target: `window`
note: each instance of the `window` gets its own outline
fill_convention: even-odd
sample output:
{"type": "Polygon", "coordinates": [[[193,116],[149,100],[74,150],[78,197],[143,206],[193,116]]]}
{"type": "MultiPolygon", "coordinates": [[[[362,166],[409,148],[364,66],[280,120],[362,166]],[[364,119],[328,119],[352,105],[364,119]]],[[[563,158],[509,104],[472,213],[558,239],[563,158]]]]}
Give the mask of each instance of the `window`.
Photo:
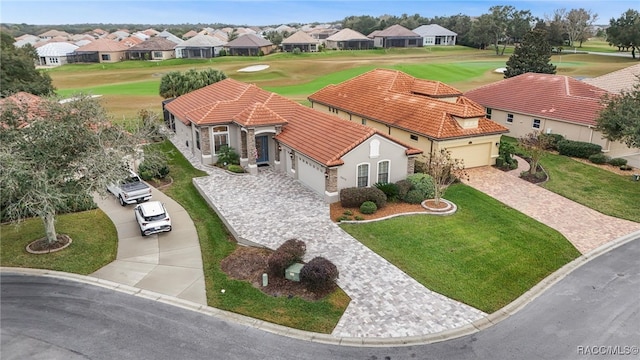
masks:
{"type": "Polygon", "coordinates": [[[357,170],[357,187],[368,187],[369,185],[369,163],[365,163],[363,164],[358,165],[357,170]]]}
{"type": "Polygon", "coordinates": [[[101,54],[101,57],[102,61],[110,61],[110,54],[101,54]]]}
{"type": "Polygon", "coordinates": [[[513,114],[507,114],[506,123],[511,124],[513,123],[513,118],[514,118],[513,114]]]}
{"type": "Polygon", "coordinates": [[[389,173],[390,161],[386,160],[384,161],[380,161],[378,164],[378,175],[377,182],[383,184],[388,183],[389,181],[389,173]]]}
{"type": "Polygon", "coordinates": [[[56,57],[49,57],[48,60],[49,63],[53,64],[57,64],[59,63],[59,59],[56,57]]]}
{"type": "Polygon", "coordinates": [[[411,134],[410,137],[411,140],[418,141],[418,136],[416,135],[411,134]]]}
{"type": "Polygon", "coordinates": [[[362,118],[361,123],[363,124],[361,125],[366,125],[367,121],[366,119],[362,118]]]}
{"type": "Polygon", "coordinates": [[[153,54],[153,58],[156,59],[162,59],[163,57],[163,53],[159,51],[154,51],[153,54]]]}
{"type": "Polygon", "coordinates": [[[196,140],[195,138],[196,143],[196,147],[199,151],[201,149],[200,138],[200,131],[196,129],[195,134],[196,140]]]}
{"type": "Polygon", "coordinates": [[[491,119],[492,113],[492,109],[490,108],[486,108],[486,117],[489,119],[491,119]]]}
{"type": "Polygon", "coordinates": [[[541,125],[541,120],[537,119],[534,119],[533,122],[532,127],[535,129],[540,129],[541,125]]]}
{"type": "Polygon", "coordinates": [[[329,111],[333,113],[337,114],[339,113],[338,109],[332,107],[328,107],[329,111]]]}
{"type": "Polygon", "coordinates": [[[213,128],[214,146],[214,154],[218,154],[220,149],[224,146],[229,146],[228,135],[228,127],[226,126],[218,126],[213,128]]]}

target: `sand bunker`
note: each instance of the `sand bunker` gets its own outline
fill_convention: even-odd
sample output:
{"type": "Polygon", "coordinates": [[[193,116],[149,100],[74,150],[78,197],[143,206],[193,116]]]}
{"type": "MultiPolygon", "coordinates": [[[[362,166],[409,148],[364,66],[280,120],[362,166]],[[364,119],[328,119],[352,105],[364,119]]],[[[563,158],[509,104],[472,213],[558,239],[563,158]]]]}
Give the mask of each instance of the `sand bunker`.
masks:
{"type": "Polygon", "coordinates": [[[269,69],[269,65],[252,65],[254,66],[250,66],[237,70],[239,72],[255,72],[267,69],[268,67],[269,69]]]}

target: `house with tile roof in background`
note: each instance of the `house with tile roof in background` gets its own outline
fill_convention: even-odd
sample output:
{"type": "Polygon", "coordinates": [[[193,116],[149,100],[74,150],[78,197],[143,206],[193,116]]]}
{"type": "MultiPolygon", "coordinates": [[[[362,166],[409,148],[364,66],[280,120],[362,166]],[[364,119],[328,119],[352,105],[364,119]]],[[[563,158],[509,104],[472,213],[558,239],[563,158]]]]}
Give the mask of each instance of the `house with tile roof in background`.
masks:
{"type": "Polygon", "coordinates": [[[235,56],[258,56],[270,54],[275,49],[275,45],[268,40],[253,34],[245,34],[229,42],[225,45],[225,49],[228,55],[235,56]]]}
{"type": "Polygon", "coordinates": [[[258,172],[258,166],[267,166],[296,179],[322,196],[328,202],[339,201],[339,191],[344,188],[373,186],[375,182],[395,182],[405,178],[414,171],[414,160],[422,151],[412,146],[404,144],[373,128],[356,123],[349,123],[332,115],[317,111],[276,94],[263,90],[252,84],[247,84],[229,78],[163,103],[167,125],[203,164],[211,165],[216,163],[220,151],[223,146],[233,147],[239,154],[241,165],[254,174],[258,172]]]}
{"type": "Polygon", "coordinates": [[[477,88],[465,93],[467,97],[484,106],[488,117],[509,129],[509,136],[520,137],[535,131],[551,134],[559,134],[570,140],[592,143],[602,146],[602,150],[610,157],[619,157],[638,154],[638,149],[631,149],[621,142],[610,141],[604,138],[602,133],[595,130],[596,121],[603,106],[601,99],[608,91],[568,76],[532,73],[527,73],[477,88]]]}
{"type": "Polygon", "coordinates": [[[126,52],[127,59],[132,60],[164,60],[171,59],[176,57],[174,48],[177,47],[175,43],[165,38],[157,36],[158,37],[153,37],[129,48],[126,52]]]}
{"type": "Polygon", "coordinates": [[[38,65],[43,66],[59,66],[67,63],[73,61],[75,50],[79,48],[78,46],[67,42],[56,42],[52,43],[48,43],[37,48],[36,51],[38,55],[38,65]]]}
{"type": "Polygon", "coordinates": [[[75,50],[75,62],[83,62],[112,63],[121,61],[125,59],[125,52],[130,48],[122,43],[105,38],[101,38],[82,46],[75,50]]]}
{"type": "Polygon", "coordinates": [[[175,46],[176,58],[211,58],[219,56],[220,51],[224,49],[224,43],[217,38],[209,35],[197,34],[196,35],[175,46]]]}
{"type": "Polygon", "coordinates": [[[415,78],[403,72],[387,69],[376,69],[338,84],[326,86],[308,97],[313,109],[336,115],[348,122],[359,123],[376,129],[398,140],[420,149],[428,154],[444,149],[450,150],[452,158],[462,159],[467,168],[491,165],[495,164],[501,135],[508,132],[507,128],[488,119],[482,106],[466,97],[459,90],[440,82],[415,78]]]}
{"type": "Polygon", "coordinates": [[[320,44],[319,40],[313,38],[302,30],[301,30],[288,37],[282,40],[281,45],[282,51],[287,52],[292,52],[296,48],[303,52],[317,52],[320,44]]]}
{"type": "Polygon", "coordinates": [[[330,36],[325,41],[325,45],[327,49],[342,50],[359,50],[372,49],[374,41],[366,36],[354,30],[346,28],[330,36]]]}
{"type": "Polygon", "coordinates": [[[436,24],[431,24],[427,25],[421,25],[412,31],[420,35],[423,39],[423,46],[444,45],[455,45],[456,41],[457,33],[456,33],[441,26],[436,24]]]}
{"type": "Polygon", "coordinates": [[[374,47],[379,48],[408,47],[423,47],[423,41],[420,35],[398,24],[389,27],[383,30],[377,30],[368,35],[368,37],[374,40],[374,47]]]}

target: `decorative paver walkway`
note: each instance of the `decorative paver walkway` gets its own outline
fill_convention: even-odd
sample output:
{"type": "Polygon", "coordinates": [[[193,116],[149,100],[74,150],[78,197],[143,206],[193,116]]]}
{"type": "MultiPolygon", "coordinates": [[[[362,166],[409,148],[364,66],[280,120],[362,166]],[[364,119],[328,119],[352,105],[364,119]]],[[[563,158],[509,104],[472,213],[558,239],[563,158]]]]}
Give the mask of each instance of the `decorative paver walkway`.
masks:
{"type": "Polygon", "coordinates": [[[273,171],[261,169],[258,175],[234,175],[222,170],[202,166],[183,145],[174,141],[174,145],[198,168],[206,171],[210,176],[194,179],[194,183],[216,209],[235,236],[274,249],[287,239],[296,238],[304,241],[307,246],[306,261],[316,256],[323,256],[335,263],[340,273],[338,284],[351,298],[351,302],[332,333],[335,337],[395,337],[424,335],[459,328],[487,315],[474,308],[431,291],[350,236],[330,220],[328,207],[319,196],[291,178],[273,171]]]}
{"type": "Polygon", "coordinates": [[[583,255],[600,246],[630,233],[640,230],[640,223],[620,219],[605,215],[536,185],[523,180],[518,177],[523,168],[508,172],[504,172],[492,167],[483,167],[479,168],[466,169],[470,179],[466,183],[509,206],[541,222],[558,231],[568,239],[583,255]]]}

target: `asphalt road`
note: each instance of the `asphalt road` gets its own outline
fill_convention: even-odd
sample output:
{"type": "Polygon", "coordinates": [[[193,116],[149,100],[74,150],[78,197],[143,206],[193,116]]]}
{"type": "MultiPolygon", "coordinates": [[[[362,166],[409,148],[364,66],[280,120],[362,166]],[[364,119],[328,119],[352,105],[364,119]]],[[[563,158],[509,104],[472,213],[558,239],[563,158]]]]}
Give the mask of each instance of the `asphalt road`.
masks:
{"type": "Polygon", "coordinates": [[[0,277],[1,284],[0,323],[1,333],[0,356],[3,360],[16,359],[365,359],[369,360],[402,359],[637,359],[640,342],[640,239],[636,239],[590,261],[563,279],[516,314],[492,327],[465,337],[427,345],[386,348],[347,347],[303,341],[273,334],[206,315],[118,292],[61,279],[3,273],[0,277]]]}

